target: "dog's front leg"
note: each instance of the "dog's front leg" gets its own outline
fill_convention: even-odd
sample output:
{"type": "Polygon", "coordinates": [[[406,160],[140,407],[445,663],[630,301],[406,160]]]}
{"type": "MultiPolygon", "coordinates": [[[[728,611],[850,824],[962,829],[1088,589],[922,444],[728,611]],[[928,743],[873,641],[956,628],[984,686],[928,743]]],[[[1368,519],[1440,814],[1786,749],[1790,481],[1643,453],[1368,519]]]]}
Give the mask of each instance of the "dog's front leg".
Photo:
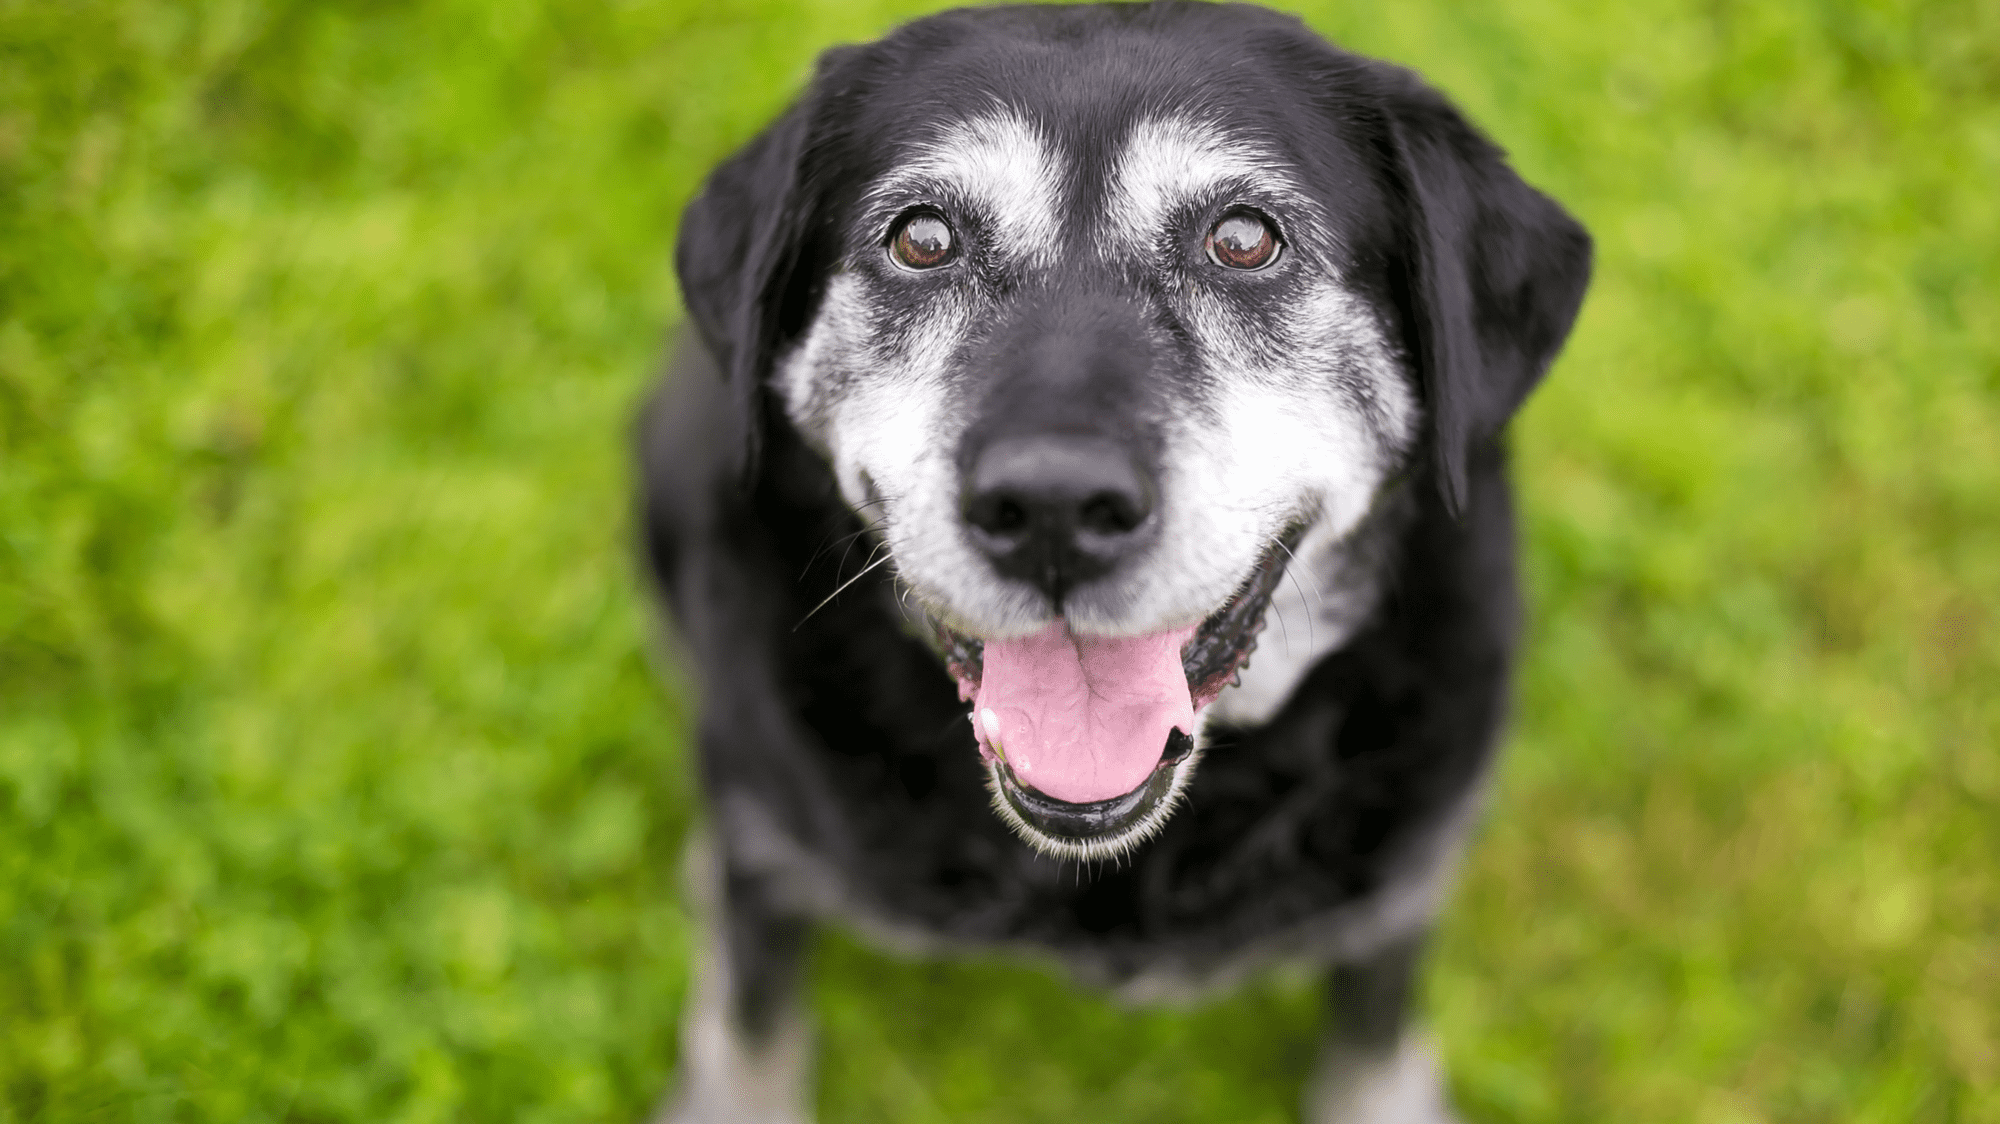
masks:
{"type": "Polygon", "coordinates": [[[758,878],[732,871],[726,857],[705,836],[691,840],[685,860],[689,898],[698,915],[701,941],[694,966],[692,993],[682,1021],[678,1091],[657,1124],[807,1124],[811,1119],[811,1035],[799,1002],[798,981],[808,922],[775,904],[758,878]]]}
{"type": "Polygon", "coordinates": [[[1420,932],[1388,946],[1364,960],[1335,966],[1328,981],[1329,1023],[1316,1072],[1305,1094],[1304,1117],[1307,1124],[1454,1124],[1435,1051],[1421,1033],[1409,1025],[1408,1008],[1425,938],[1420,932]]]}

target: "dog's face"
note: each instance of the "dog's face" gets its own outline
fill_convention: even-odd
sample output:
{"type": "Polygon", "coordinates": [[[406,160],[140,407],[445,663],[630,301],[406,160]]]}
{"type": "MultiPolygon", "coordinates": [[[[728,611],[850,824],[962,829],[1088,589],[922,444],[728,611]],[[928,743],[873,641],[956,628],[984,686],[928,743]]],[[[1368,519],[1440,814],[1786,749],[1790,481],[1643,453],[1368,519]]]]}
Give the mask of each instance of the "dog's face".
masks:
{"type": "Polygon", "coordinates": [[[1133,9],[1006,9],[935,16],[873,46],[828,57],[812,95],[719,175],[688,215],[681,264],[698,324],[751,394],[775,391],[784,415],[829,462],[845,500],[879,535],[886,561],[931,620],[993,774],[997,806],[1031,843],[1064,855],[1114,854],[1157,830],[1194,767],[1201,714],[1242,666],[1292,546],[1304,532],[1338,539],[1429,442],[1443,487],[1453,488],[1466,442],[1488,439],[1544,365],[1575,306],[1552,333],[1537,322],[1535,286],[1572,257],[1581,292],[1580,230],[1517,180],[1448,108],[1399,73],[1337,53],[1293,23],[1253,9],[1176,5],[1133,9]],[[1481,260],[1468,217],[1551,238],[1550,263],[1481,260]],[[1521,317],[1497,333],[1518,355],[1494,356],[1480,298],[1521,317]],[[1404,117],[1438,115],[1422,138],[1404,117]]]}
{"type": "Polygon", "coordinates": [[[1134,107],[1049,89],[1022,91],[1015,104],[909,114],[880,139],[886,159],[832,223],[839,242],[820,303],[797,345],[779,360],[777,382],[788,415],[830,459],[845,498],[881,531],[902,582],[950,630],[990,642],[1036,635],[1060,618],[1075,637],[1133,638],[1201,625],[1240,589],[1290,529],[1312,522],[1351,527],[1383,480],[1401,464],[1415,435],[1417,394],[1378,304],[1358,284],[1354,248],[1380,237],[1353,218],[1383,209],[1359,161],[1341,160],[1347,208],[1312,189],[1328,178],[1247,105],[1202,108],[1199,99],[1134,107]]]}

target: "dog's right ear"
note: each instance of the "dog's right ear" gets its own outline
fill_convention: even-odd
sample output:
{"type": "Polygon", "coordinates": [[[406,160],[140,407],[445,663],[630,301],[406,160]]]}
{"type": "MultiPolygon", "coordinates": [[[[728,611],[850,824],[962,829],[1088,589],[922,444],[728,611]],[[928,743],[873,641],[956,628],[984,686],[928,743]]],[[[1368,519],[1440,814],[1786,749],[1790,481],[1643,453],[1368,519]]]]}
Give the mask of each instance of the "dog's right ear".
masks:
{"type": "Polygon", "coordinates": [[[762,435],[764,385],[776,353],[809,312],[813,268],[807,248],[818,203],[808,164],[828,78],[854,55],[852,49],[835,49],[821,55],[813,85],[774,122],[714,170],[682,215],[674,260],[684,303],[699,334],[729,385],[743,479],[753,475],[762,435]]]}

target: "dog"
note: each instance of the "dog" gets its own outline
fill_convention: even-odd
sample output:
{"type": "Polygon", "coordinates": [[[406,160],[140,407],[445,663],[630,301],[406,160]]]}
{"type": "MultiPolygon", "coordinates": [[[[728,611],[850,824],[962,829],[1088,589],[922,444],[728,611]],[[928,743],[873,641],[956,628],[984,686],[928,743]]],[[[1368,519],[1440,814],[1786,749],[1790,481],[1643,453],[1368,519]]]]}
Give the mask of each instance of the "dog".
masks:
{"type": "Polygon", "coordinates": [[[690,321],[638,426],[641,548],[699,692],[698,757],[710,822],[688,858],[707,937],[685,1021],[679,1089],[664,1120],[793,1124],[809,1120],[809,1041],[795,986],[811,926],[835,920],[900,950],[1027,950],[1140,1002],[1201,993],[1282,961],[1326,969],[1329,1024],[1304,1109],[1309,1121],[1445,1121],[1452,1117],[1434,1055],[1405,1012],[1422,945],[1482,792],[1505,713],[1519,620],[1514,522],[1500,433],[1567,338],[1590,277],[1590,236],[1414,73],[1336,49],[1294,19],[1249,6],[1175,2],[958,10],[914,21],[875,43],[827,51],[798,101],[713,173],[684,213],[675,259],[690,321]]]}

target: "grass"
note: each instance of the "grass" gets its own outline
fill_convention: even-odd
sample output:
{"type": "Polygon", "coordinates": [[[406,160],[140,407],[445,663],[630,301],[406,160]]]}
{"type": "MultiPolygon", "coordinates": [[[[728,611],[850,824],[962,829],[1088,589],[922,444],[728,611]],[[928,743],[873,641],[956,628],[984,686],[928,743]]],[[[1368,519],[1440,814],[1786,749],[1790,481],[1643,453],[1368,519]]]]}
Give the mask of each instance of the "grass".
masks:
{"type": "MultiPolygon", "coordinates": [[[[688,936],[672,870],[693,810],[679,695],[655,685],[626,537],[625,423],[678,310],[667,258],[675,215],[702,172],[783,103],[820,45],[875,34],[918,7],[781,1],[308,3],[0,0],[0,1121],[632,1120],[669,1085],[688,936]]],[[[1569,351],[1516,430],[1534,618],[1514,749],[1443,930],[1426,1006],[1474,1121],[2000,1122],[2000,239],[2000,4],[1862,0],[1404,3],[1306,8],[1332,37],[1426,70],[1598,233],[1601,271],[1569,351]]],[[[903,965],[834,937],[817,958],[826,1121],[1285,1121],[1308,1056],[1313,1000],[1295,979],[1190,1012],[1124,1012],[1020,964],[903,965]]]]}

